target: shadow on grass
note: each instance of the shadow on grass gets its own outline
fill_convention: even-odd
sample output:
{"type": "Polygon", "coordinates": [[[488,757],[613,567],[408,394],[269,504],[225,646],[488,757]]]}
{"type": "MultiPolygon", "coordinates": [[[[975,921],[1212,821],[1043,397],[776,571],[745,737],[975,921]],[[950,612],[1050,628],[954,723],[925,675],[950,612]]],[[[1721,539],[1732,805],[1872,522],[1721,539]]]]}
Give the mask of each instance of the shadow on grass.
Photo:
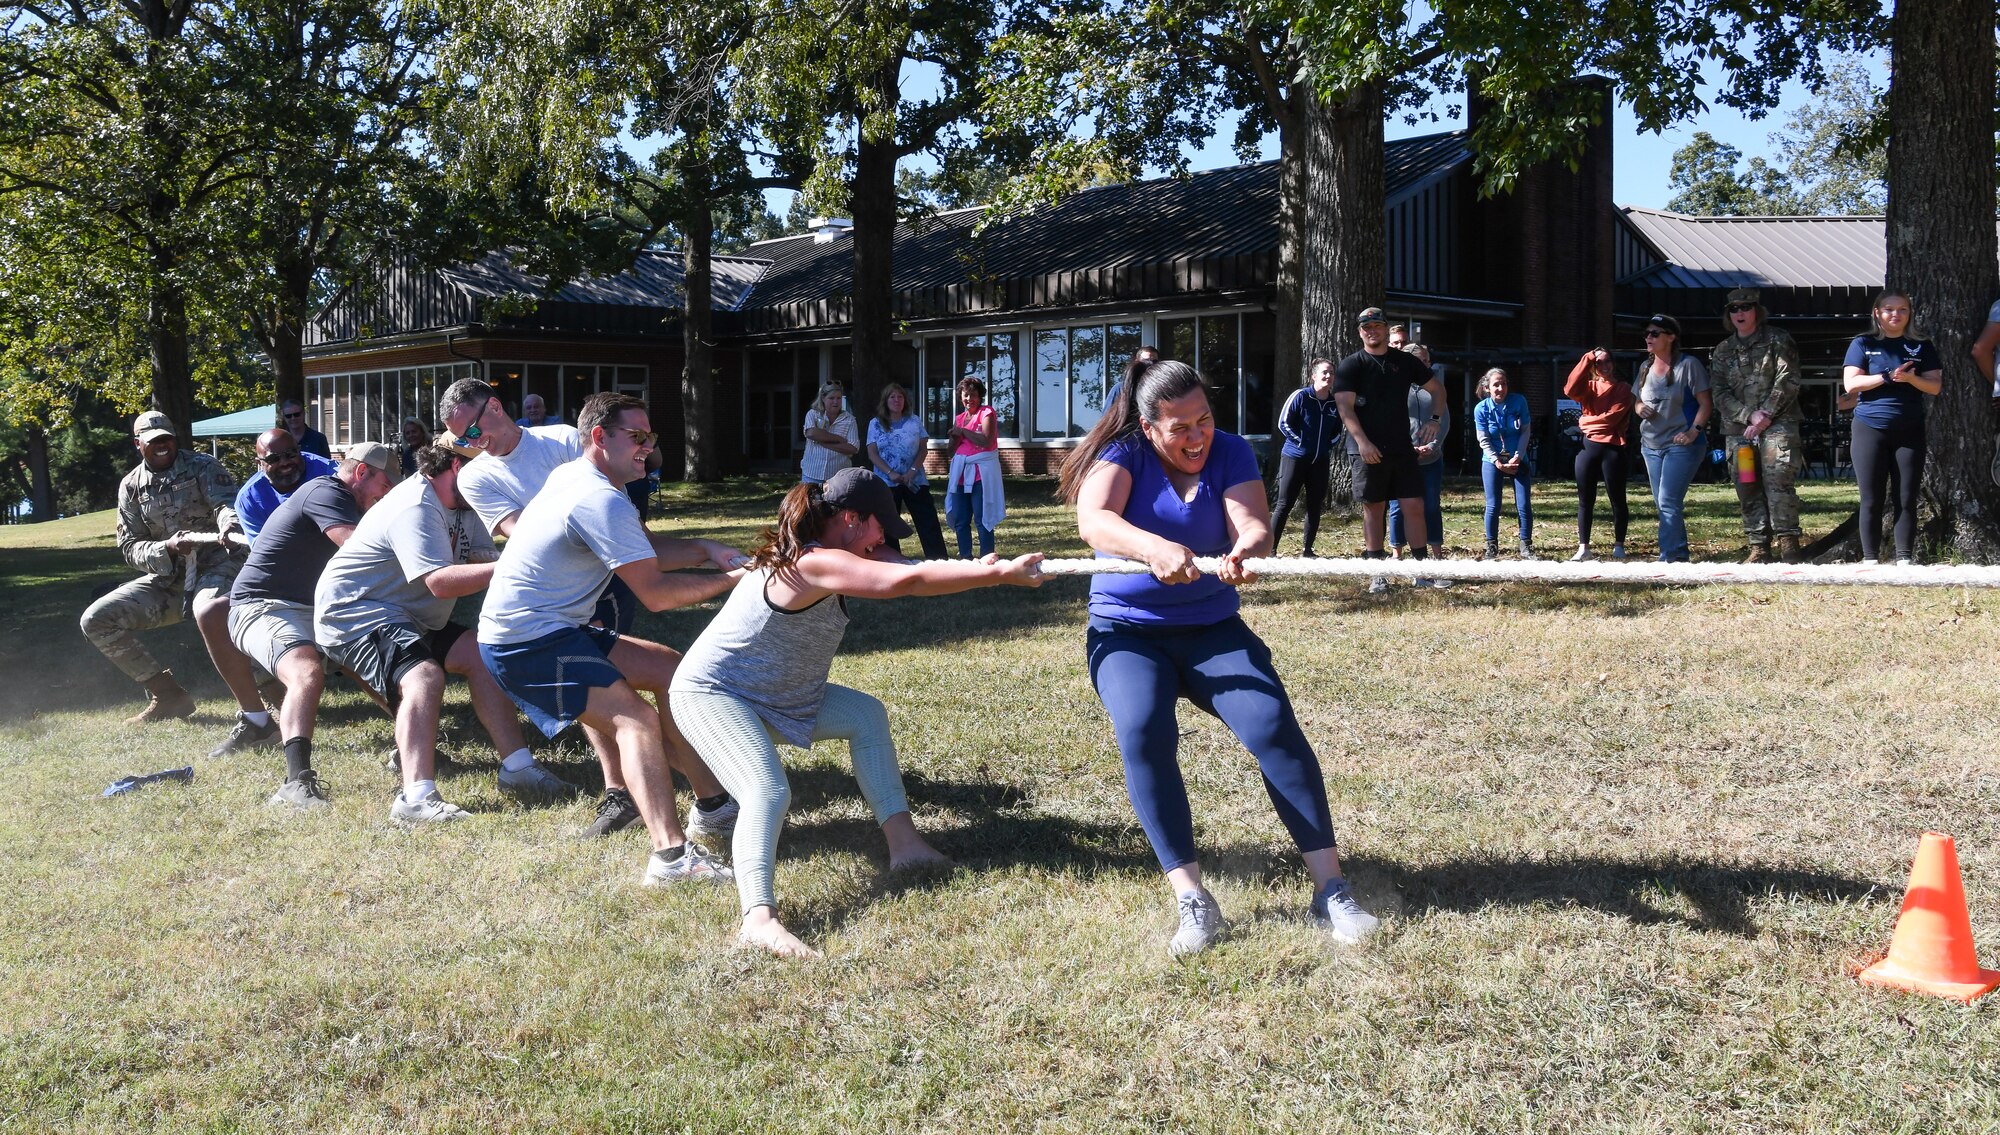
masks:
{"type": "Polygon", "coordinates": [[[1581,857],[1555,860],[1465,859],[1412,868],[1385,862],[1354,861],[1349,871],[1372,875],[1399,888],[1405,910],[1413,916],[1426,911],[1475,912],[1497,906],[1581,906],[1629,919],[1636,924],[1678,924],[1696,929],[1750,938],[1760,932],[1748,913],[1752,899],[1808,900],[1818,902],[1856,901],[1882,890],[1871,881],[1798,867],[1710,863],[1684,858],[1649,860],[1581,857]],[[1695,910],[1692,916],[1662,909],[1656,902],[1677,894],[1695,910]]]}

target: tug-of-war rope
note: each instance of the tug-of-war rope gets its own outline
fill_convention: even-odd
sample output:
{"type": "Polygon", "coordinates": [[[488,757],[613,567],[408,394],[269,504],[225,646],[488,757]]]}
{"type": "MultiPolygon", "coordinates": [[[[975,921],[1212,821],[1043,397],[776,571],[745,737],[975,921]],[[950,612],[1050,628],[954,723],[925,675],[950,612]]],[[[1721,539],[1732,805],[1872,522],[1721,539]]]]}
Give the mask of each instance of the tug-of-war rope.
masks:
{"type": "MultiPolygon", "coordinates": [[[[1283,557],[1246,559],[1245,568],[1264,576],[1384,577],[1443,579],[1466,582],[1533,582],[1603,584],[1780,584],[1826,586],[1969,587],[2000,588],[2000,567],[1947,565],[1926,566],[1699,563],[1439,560],[1283,557]]],[[[1145,574],[1151,570],[1141,561],[1109,559],[1045,559],[1040,566],[1044,575],[1145,574]]],[[[1195,564],[1206,574],[1218,571],[1218,558],[1198,557],[1195,564]]]]}

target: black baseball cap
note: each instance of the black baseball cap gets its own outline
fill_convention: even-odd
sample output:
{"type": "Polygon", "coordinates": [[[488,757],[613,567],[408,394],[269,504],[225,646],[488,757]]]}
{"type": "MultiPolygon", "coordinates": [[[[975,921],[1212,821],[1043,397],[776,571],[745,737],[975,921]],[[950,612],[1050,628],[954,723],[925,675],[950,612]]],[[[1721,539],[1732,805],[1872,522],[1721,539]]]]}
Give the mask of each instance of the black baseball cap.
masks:
{"type": "Polygon", "coordinates": [[[822,485],[822,497],[828,503],[836,507],[875,517],[880,523],[884,537],[891,540],[908,539],[914,531],[901,515],[889,486],[871,471],[856,467],[850,467],[838,471],[822,485]]]}

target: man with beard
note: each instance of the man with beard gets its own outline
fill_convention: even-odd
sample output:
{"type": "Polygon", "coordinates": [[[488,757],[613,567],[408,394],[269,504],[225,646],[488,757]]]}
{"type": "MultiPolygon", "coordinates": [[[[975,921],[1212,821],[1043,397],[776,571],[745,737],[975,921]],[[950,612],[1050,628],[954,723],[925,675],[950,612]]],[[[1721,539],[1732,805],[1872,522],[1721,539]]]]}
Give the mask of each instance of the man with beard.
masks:
{"type": "Polygon", "coordinates": [[[332,460],[301,450],[297,441],[286,429],[274,428],[258,436],[255,442],[256,459],[260,469],[238,491],[234,505],[240,527],[253,546],[268,517],[301,485],[310,480],[333,475],[337,466],[332,460]]]}

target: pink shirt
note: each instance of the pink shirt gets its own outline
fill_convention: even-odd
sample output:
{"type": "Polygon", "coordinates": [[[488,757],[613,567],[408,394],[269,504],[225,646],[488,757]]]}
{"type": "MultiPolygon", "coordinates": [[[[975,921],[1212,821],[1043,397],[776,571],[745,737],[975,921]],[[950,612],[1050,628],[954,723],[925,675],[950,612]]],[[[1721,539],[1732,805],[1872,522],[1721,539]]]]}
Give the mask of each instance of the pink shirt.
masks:
{"type": "Polygon", "coordinates": [[[997,450],[997,434],[996,415],[991,406],[983,406],[976,411],[960,412],[954,419],[955,426],[995,438],[994,442],[984,446],[977,446],[961,437],[954,452],[959,457],[997,450]]]}

